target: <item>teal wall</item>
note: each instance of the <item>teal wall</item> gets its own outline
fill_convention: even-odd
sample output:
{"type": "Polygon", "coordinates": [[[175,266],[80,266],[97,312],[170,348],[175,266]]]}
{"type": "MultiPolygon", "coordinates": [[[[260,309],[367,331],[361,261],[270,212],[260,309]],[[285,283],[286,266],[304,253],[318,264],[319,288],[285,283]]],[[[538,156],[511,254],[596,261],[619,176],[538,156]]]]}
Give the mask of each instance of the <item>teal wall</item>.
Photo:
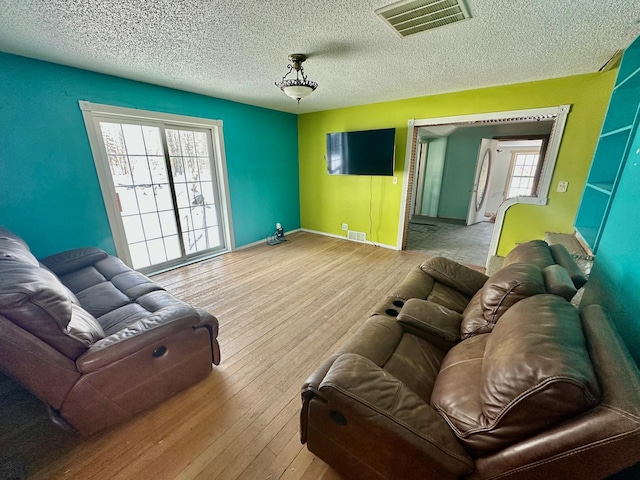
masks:
{"type": "Polygon", "coordinates": [[[551,131],[551,122],[529,122],[523,123],[468,127],[460,128],[451,134],[448,141],[438,214],[439,217],[463,220],[467,218],[478,153],[482,138],[493,138],[497,136],[546,134],[551,131]]]}
{"type": "Polygon", "coordinates": [[[0,53],[0,224],[22,236],[29,244],[35,255],[40,257],[62,250],[89,245],[98,246],[114,254],[115,250],[82,116],[78,104],[79,100],[124,107],[221,120],[223,125],[235,243],[240,246],[261,240],[274,231],[276,222],[281,222],[287,231],[300,228],[298,146],[297,115],[290,114],[68,67],[12,55],[0,53]]]}
{"type": "Polygon", "coordinates": [[[586,287],[582,305],[597,303],[605,306],[611,314],[635,361],[640,366],[640,214],[638,210],[640,203],[640,153],[640,130],[638,130],[622,173],[597,252],[593,269],[586,287]]]}

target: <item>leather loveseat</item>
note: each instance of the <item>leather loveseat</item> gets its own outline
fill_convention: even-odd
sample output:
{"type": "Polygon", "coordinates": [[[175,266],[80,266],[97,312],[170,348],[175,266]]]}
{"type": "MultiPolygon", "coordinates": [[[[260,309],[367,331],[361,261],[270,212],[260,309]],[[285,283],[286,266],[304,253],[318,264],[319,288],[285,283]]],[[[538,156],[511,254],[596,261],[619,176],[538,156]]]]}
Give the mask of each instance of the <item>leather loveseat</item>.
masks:
{"type": "Polygon", "coordinates": [[[570,273],[555,260],[569,261],[563,250],[538,241],[517,246],[505,259],[504,267],[489,278],[450,260],[433,258],[411,271],[392,296],[382,301],[368,320],[348,342],[314,371],[302,388],[301,437],[307,448],[349,479],[602,479],[640,461],[640,373],[606,313],[597,305],[580,311],[568,301],[585,279],[576,269],[570,273]]]}
{"type": "Polygon", "coordinates": [[[161,402],[177,392],[205,378],[220,358],[217,319],[206,312],[183,303],[148,278],[124,265],[120,260],[96,248],[82,248],[50,256],[39,262],[30,252],[25,242],[13,233],[0,228],[0,370],[21,384],[47,405],[54,421],[70,425],[83,434],[91,434],[161,402]]]}

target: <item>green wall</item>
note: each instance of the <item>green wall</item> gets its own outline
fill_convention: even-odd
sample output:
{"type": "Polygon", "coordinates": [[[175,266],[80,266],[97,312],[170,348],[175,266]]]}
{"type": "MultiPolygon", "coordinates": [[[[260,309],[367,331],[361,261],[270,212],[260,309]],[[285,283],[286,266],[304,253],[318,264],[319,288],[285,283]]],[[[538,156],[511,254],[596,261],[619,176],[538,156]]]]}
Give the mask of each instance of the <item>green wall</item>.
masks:
{"type": "Polygon", "coordinates": [[[573,232],[573,221],[615,76],[614,71],[416,98],[299,115],[300,204],[302,228],[342,236],[341,223],[347,223],[350,229],[366,232],[370,241],[391,246],[397,246],[408,120],[556,106],[564,104],[572,104],[552,183],[556,184],[558,180],[567,180],[570,186],[566,194],[551,192],[548,206],[515,205],[507,213],[498,253],[505,254],[518,242],[535,238],[543,238],[545,231],[573,232]],[[391,177],[329,176],[326,171],[325,150],[325,135],[330,132],[382,128],[396,127],[396,162],[395,173],[399,182],[393,185],[391,177]]]}
{"type": "Polygon", "coordinates": [[[276,222],[281,222],[287,231],[300,228],[297,115],[261,108],[7,54],[0,52],[0,223],[24,238],[38,257],[71,248],[92,245],[116,253],[82,116],[78,104],[79,100],[132,108],[221,120],[223,124],[234,235],[237,247],[260,240],[274,231],[276,222]]]}

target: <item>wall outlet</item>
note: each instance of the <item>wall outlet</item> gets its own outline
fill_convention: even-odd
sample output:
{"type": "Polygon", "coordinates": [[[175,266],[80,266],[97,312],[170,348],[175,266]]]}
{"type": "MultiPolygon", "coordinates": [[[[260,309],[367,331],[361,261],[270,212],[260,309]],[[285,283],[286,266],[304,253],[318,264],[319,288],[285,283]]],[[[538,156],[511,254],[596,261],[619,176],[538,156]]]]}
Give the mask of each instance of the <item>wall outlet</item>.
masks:
{"type": "Polygon", "coordinates": [[[568,186],[568,182],[566,181],[560,181],[557,186],[557,192],[564,193],[567,191],[568,186]]]}
{"type": "Polygon", "coordinates": [[[398,184],[398,177],[396,176],[394,176],[392,180],[392,182],[394,185],[398,184]]]}
{"type": "Polygon", "coordinates": [[[344,223],[342,225],[342,229],[343,231],[347,231],[348,229],[348,224],[344,223]]]}

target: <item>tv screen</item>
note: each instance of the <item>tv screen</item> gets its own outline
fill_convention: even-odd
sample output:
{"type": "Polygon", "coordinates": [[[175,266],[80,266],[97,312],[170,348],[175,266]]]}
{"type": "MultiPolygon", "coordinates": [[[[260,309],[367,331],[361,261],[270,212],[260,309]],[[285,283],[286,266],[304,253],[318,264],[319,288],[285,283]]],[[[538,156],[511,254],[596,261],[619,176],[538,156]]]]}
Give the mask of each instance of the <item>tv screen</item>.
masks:
{"type": "Polygon", "coordinates": [[[349,132],[331,133],[327,134],[327,167],[329,175],[374,175],[393,176],[394,166],[395,140],[395,128],[349,132]]]}

